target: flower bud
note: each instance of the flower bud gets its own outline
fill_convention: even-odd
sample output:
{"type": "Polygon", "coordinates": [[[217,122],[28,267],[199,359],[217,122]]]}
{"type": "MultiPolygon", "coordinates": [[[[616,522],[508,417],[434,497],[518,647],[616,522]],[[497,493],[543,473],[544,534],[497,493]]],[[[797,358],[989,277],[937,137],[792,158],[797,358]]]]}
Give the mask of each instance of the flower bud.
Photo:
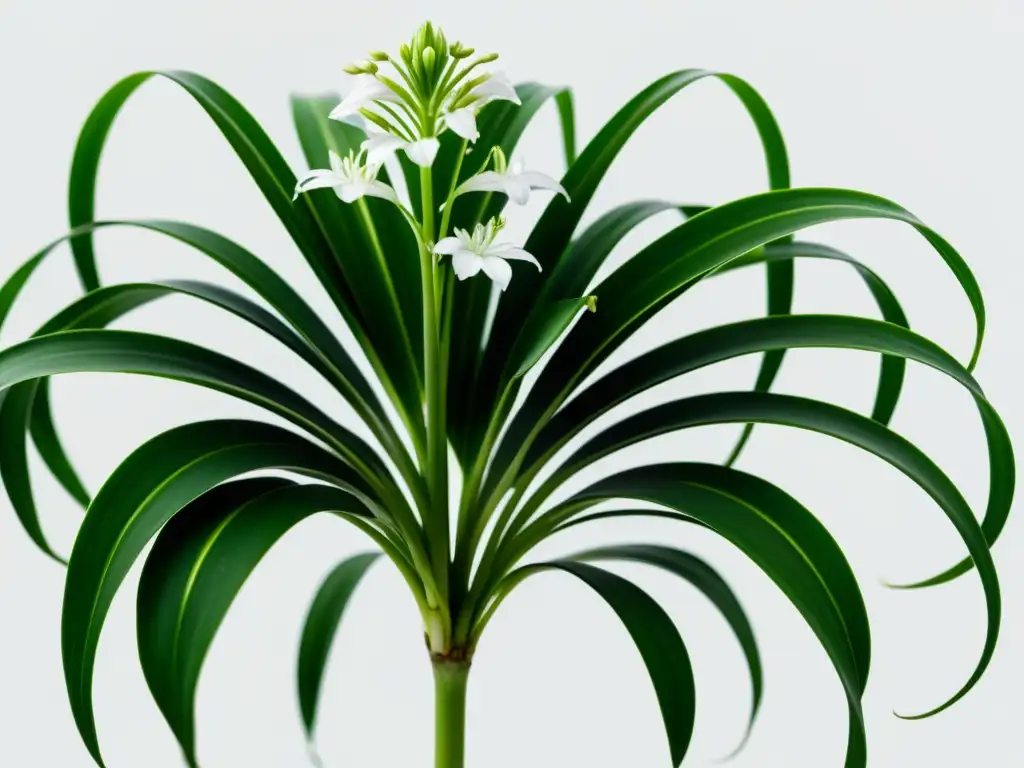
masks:
{"type": "Polygon", "coordinates": [[[591,295],[586,297],[585,301],[586,309],[593,313],[597,311],[597,301],[598,297],[595,295],[591,295]]]}
{"type": "Polygon", "coordinates": [[[404,43],[400,47],[400,56],[405,63],[407,67],[412,67],[412,54],[410,46],[404,43]]]}
{"type": "Polygon", "coordinates": [[[389,60],[390,56],[386,52],[378,50],[369,52],[369,56],[371,60],[379,62],[384,62],[389,60]]]}
{"type": "Polygon", "coordinates": [[[433,47],[427,46],[422,53],[422,58],[424,70],[428,78],[432,78],[433,77],[435,65],[437,61],[437,56],[433,47]]]}
{"type": "Polygon", "coordinates": [[[449,56],[449,46],[442,29],[438,28],[436,32],[433,46],[439,59],[443,61],[449,56]]]}
{"type": "Polygon", "coordinates": [[[462,43],[457,41],[451,45],[450,54],[453,58],[460,60],[471,56],[475,51],[475,49],[465,47],[462,43]]]}
{"type": "Polygon", "coordinates": [[[495,53],[490,53],[481,56],[478,61],[480,64],[484,64],[492,62],[499,58],[499,54],[495,53]]]}
{"type": "Polygon", "coordinates": [[[495,171],[501,174],[505,173],[508,167],[507,158],[501,146],[495,145],[492,151],[493,165],[495,171]]]}

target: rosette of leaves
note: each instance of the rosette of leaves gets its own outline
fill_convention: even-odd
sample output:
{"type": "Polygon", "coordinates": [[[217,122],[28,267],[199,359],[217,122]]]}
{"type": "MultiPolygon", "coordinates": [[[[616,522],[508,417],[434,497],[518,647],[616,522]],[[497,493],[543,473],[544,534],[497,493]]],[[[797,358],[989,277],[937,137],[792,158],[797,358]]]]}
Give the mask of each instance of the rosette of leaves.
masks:
{"type": "Polygon", "coordinates": [[[426,24],[395,59],[379,52],[350,71],[385,83],[347,114],[369,118],[359,125],[332,119],[339,96],[293,97],[294,121],[310,168],[332,168],[366,194],[310,188],[293,200],[299,178],[252,116],[224,89],[197,74],[179,71],[141,72],[118,82],[99,102],[83,126],[72,164],[69,195],[70,232],[26,261],[0,290],[1,322],[37,266],[66,241],[86,293],[49,319],[31,338],[0,351],[0,474],[23,529],[42,551],[63,562],[44,538],[28,475],[27,444],[31,438],[51,473],[86,510],[67,565],[62,625],[63,664],[73,717],[92,758],[103,765],[92,702],[95,657],[102,626],[119,585],[154,537],[138,590],[138,645],[146,682],[191,765],[197,765],[194,702],[205,655],[234,597],[267,550],[311,514],[329,514],[367,534],[376,550],[345,559],[330,572],[311,603],[299,650],[297,685],[305,725],[312,735],[328,652],[347,602],[370,565],[381,560],[400,570],[419,607],[437,684],[436,767],[462,768],[466,685],[474,650],[493,613],[518,583],[559,571],[599,594],[636,643],[661,708],[672,766],[684,762],[694,723],[695,693],[691,661],[681,635],[656,601],[602,563],[628,560],[667,570],[702,591],[723,614],[742,646],[753,688],[752,724],[762,697],[761,657],[743,606],[721,575],[696,554],[660,543],[609,546],[538,563],[533,548],[563,530],[621,516],[661,516],[717,533],[743,551],[790,600],[827,652],[849,705],[848,768],[867,764],[862,701],[870,665],[871,635],[861,592],[843,552],[811,510],[774,484],[732,466],[756,423],[817,431],[854,445],[905,472],[955,528],[966,548],[966,558],[913,587],[939,585],[973,571],[982,582],[987,613],[986,642],[973,672],[958,690],[921,718],[947,708],[973,688],[992,658],[1000,624],[1000,591],[990,549],[1006,523],[1015,484],[1014,458],[1006,429],[971,372],[980,354],[986,318],[981,291],[965,260],[943,237],[896,203],[854,190],[792,188],[783,137],[766,103],[746,81],[725,73],[683,69],[659,79],[628,101],[577,154],[571,91],[530,82],[486,99],[488,75],[473,75],[442,93],[461,68],[491,62],[426,24]],[[356,341],[357,349],[342,344],[308,303],[256,254],[203,226],[167,220],[94,220],[97,173],[108,131],[131,94],[154,77],[177,84],[205,111],[257,185],[356,341]],[[690,84],[716,78],[740,100],[763,144],[769,188],[761,194],[710,207],[654,199],[625,203],[580,226],[594,195],[623,146],[647,119],[690,84]],[[113,371],[164,377],[228,393],[284,419],[291,428],[237,418],[190,423],[157,435],[130,454],[94,495],[85,490],[61,444],[50,412],[49,376],[80,371],[113,371]],[[975,316],[977,343],[965,364],[911,329],[896,297],[878,273],[838,250],[798,238],[806,227],[844,219],[890,219],[914,228],[955,276],[975,316]],[[137,308],[172,294],[206,302],[251,324],[309,365],[364,424],[371,438],[361,438],[274,377],[214,350],[168,337],[106,327],[137,308]],[[541,268],[519,265],[506,289],[453,269],[456,251],[507,211],[507,161],[532,118],[550,102],[558,109],[568,170],[522,248],[541,268]],[[922,450],[889,428],[908,360],[937,369],[957,381],[976,405],[986,436],[990,478],[987,505],[977,517],[955,485],[922,450]],[[702,281],[751,267],[767,273],[768,316],[671,338],[596,378],[590,375],[666,307],[702,281]],[[250,295],[182,277],[147,283],[100,284],[92,234],[111,227],[138,227],[186,243],[244,282],[250,295]],[[866,349],[881,356],[876,399],[870,415],[770,390],[788,348],[866,349]],[[742,437],[729,459],[632,466],[570,494],[558,492],[567,481],[603,457],[655,435],[718,423],[745,425],[742,437]],[[794,267],[807,258],[846,262],[873,293],[880,319],[791,313],[794,267]],[[752,388],[676,399],[633,413],[579,438],[588,426],[651,388],[718,362],[760,353],[760,371],[752,388]],[[681,221],[598,281],[601,266],[628,233],[653,215],[673,210],[681,221]],[[408,197],[392,196],[388,167],[359,165],[360,158],[390,142],[408,197]],[[393,142],[364,133],[396,126],[385,107],[408,125],[393,142]],[[449,498],[450,452],[462,479],[458,498],[449,498]],[[393,64],[406,83],[384,81],[384,64],[393,64]],[[404,107],[385,93],[394,84],[410,96],[404,107]]]}

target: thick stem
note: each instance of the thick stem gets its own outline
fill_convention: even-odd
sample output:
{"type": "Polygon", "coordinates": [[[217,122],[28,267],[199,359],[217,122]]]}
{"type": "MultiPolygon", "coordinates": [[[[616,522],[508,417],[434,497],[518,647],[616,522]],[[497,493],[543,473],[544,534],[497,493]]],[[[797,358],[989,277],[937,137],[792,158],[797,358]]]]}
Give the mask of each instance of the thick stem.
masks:
{"type": "Polygon", "coordinates": [[[470,662],[434,658],[433,667],[435,683],[435,768],[464,768],[466,704],[467,685],[470,668],[470,662]]]}

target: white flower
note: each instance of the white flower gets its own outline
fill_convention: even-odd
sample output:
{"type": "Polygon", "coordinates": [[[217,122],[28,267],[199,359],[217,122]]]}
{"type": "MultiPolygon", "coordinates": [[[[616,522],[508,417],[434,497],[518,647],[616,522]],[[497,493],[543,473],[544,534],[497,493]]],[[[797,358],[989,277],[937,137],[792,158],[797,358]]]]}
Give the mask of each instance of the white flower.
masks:
{"type": "Polygon", "coordinates": [[[569,201],[567,192],[558,181],[544,173],[525,170],[525,164],[521,161],[516,161],[503,171],[491,170],[482,172],[470,178],[455,190],[454,197],[470,192],[487,191],[503,193],[516,203],[522,205],[527,204],[532,189],[550,190],[561,194],[569,201]]]}
{"type": "Polygon", "coordinates": [[[503,292],[507,287],[512,277],[512,270],[507,260],[521,260],[530,262],[541,270],[541,266],[533,256],[523,249],[508,243],[495,243],[494,240],[504,225],[502,219],[494,218],[485,225],[477,223],[471,235],[466,230],[457,228],[453,237],[446,237],[436,244],[434,253],[440,255],[451,255],[453,268],[460,281],[474,276],[482,270],[503,292]]]}
{"type": "Polygon", "coordinates": [[[357,155],[351,151],[347,158],[342,158],[333,150],[329,152],[331,170],[320,169],[311,171],[297,183],[293,200],[301,193],[320,188],[333,188],[338,197],[344,202],[351,203],[366,196],[382,198],[398,204],[398,198],[393,188],[378,180],[379,164],[362,163],[364,152],[357,155]]]}
{"type": "Polygon", "coordinates": [[[357,76],[355,87],[342,101],[329,115],[330,119],[341,121],[348,117],[358,114],[360,109],[369,106],[374,102],[387,102],[396,103],[400,102],[400,97],[385,84],[369,73],[357,76]]]}
{"type": "Polygon", "coordinates": [[[399,149],[403,150],[413,163],[421,167],[428,168],[432,166],[440,146],[439,140],[433,137],[420,139],[415,141],[407,141],[401,137],[380,131],[372,133],[361,145],[361,149],[367,152],[367,163],[379,165],[392,156],[399,149]]]}
{"type": "Polygon", "coordinates": [[[487,79],[473,88],[466,97],[473,100],[466,106],[447,112],[441,116],[442,123],[459,136],[471,142],[475,142],[479,136],[476,121],[476,115],[483,106],[495,100],[507,100],[519,105],[521,102],[510,80],[503,73],[495,72],[487,79]]]}

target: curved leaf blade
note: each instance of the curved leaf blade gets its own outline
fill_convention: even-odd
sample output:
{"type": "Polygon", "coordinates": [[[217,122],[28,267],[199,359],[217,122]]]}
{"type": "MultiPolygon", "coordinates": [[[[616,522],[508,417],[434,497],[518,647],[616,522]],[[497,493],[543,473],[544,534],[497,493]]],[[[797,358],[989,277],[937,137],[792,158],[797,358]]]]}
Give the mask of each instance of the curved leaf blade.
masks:
{"type": "Polygon", "coordinates": [[[324,485],[300,485],[278,478],[251,478],[214,487],[179,511],[161,530],[143,569],[137,597],[137,623],[140,657],[149,687],[192,766],[197,765],[195,746],[195,695],[203,663],[219,628],[241,588],[270,548],[297,524],[312,515],[328,510],[369,518],[370,513],[362,503],[344,491],[324,485]]]}
{"type": "Polygon", "coordinates": [[[687,649],[677,628],[667,614],[647,593],[624,578],[589,564],[567,560],[559,560],[525,567],[508,575],[508,590],[528,576],[542,571],[559,570],[573,575],[597,592],[619,617],[636,645],[654,686],[667,736],[673,766],[679,766],[685,757],[692,736],[696,707],[696,694],[692,666],[687,649]]]}
{"type": "Polygon", "coordinates": [[[119,586],[147,543],[171,517],[197,497],[226,480],[260,469],[281,469],[325,480],[351,493],[374,509],[378,504],[361,479],[336,456],[292,432],[267,424],[235,420],[198,422],[164,432],[136,449],[111,475],[93,499],[76,540],[69,563],[63,604],[62,627],[62,651],[68,695],[77,727],[91,755],[102,766],[91,693],[96,651],[103,622],[119,586]]]}
{"type": "Polygon", "coordinates": [[[344,560],[333,569],[322,582],[305,618],[300,643],[297,672],[300,707],[307,736],[311,737],[315,725],[320,693],[332,644],[344,612],[352,595],[368,569],[378,558],[378,553],[361,553],[344,560]]]}
{"type": "Polygon", "coordinates": [[[603,432],[581,448],[569,462],[577,468],[599,457],[648,437],[699,425],[752,422],[777,424],[815,431],[850,443],[877,456],[901,471],[923,489],[944,512],[964,542],[979,574],[984,592],[987,612],[986,640],[978,661],[967,682],[949,700],[921,716],[931,716],[951,706],[969,692],[981,677],[991,660],[998,639],[1001,617],[1001,598],[998,578],[984,532],[958,489],[933,461],[911,443],[873,420],[830,404],[798,397],[765,393],[747,392],[704,395],[673,402],[640,413],[603,432]]]}
{"type": "Polygon", "coordinates": [[[741,603],[731,588],[718,571],[702,559],[690,553],[670,547],[644,544],[633,544],[601,547],[574,554],[570,559],[583,561],[600,560],[614,560],[635,562],[663,569],[690,583],[710,600],[729,625],[741,648],[746,662],[751,683],[752,703],[746,731],[739,745],[730,756],[737,754],[743,747],[748,739],[761,704],[763,693],[763,674],[760,653],[753,629],[741,603]]]}

